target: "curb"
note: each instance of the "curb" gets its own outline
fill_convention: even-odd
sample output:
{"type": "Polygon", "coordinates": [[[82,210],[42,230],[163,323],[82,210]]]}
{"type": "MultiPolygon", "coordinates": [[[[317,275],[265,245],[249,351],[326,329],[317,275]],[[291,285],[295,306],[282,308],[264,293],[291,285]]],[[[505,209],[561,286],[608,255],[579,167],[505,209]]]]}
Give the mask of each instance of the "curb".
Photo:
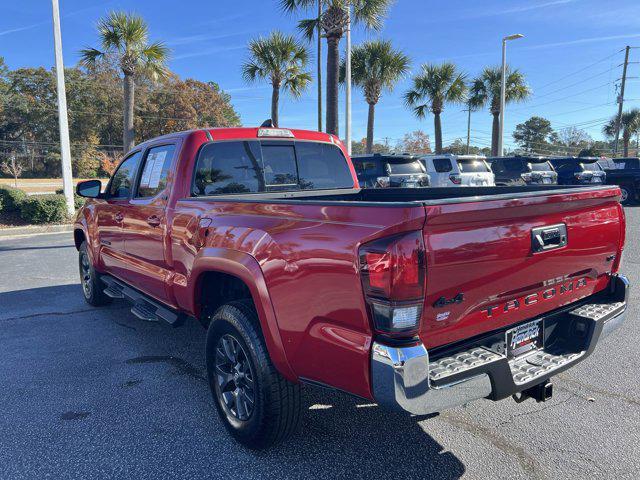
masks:
{"type": "Polygon", "coordinates": [[[9,238],[45,234],[62,233],[73,232],[73,224],[63,224],[61,225],[29,226],[25,227],[13,227],[0,229],[0,240],[9,238]]]}

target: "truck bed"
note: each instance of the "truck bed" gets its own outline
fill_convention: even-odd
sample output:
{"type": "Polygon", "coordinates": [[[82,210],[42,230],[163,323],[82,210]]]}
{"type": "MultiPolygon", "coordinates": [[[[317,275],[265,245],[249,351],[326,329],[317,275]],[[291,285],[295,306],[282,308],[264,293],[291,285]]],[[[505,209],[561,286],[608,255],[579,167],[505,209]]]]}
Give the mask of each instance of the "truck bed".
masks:
{"type": "Polygon", "coordinates": [[[353,203],[359,206],[378,206],[382,203],[400,206],[412,206],[417,202],[427,205],[432,205],[506,199],[518,199],[553,194],[567,194],[581,192],[609,192],[604,195],[610,195],[613,187],[609,185],[588,186],[574,185],[528,185],[526,186],[456,187],[411,188],[394,188],[304,191],[290,192],[275,192],[252,194],[202,196],[192,200],[204,200],[241,202],[274,203],[340,205],[347,203],[353,203]]]}

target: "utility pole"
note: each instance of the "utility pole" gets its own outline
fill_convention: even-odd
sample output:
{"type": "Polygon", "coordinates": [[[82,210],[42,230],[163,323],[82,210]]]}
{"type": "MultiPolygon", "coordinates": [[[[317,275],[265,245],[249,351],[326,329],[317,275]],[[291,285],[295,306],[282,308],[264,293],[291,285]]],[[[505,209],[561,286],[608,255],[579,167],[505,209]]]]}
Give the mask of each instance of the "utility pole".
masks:
{"type": "Polygon", "coordinates": [[[470,152],[470,136],[471,116],[471,107],[468,103],[467,113],[468,112],[467,133],[466,154],[468,155],[470,152]]]}
{"type": "Polygon", "coordinates": [[[624,96],[628,64],[629,60],[630,46],[626,46],[625,51],[625,60],[623,66],[623,73],[621,83],[621,87],[620,94],[618,98],[618,113],[616,123],[616,130],[614,146],[614,156],[617,156],[618,150],[619,134],[620,134],[622,114],[623,110],[624,96]]]}
{"type": "Polygon", "coordinates": [[[352,151],[351,132],[351,57],[351,2],[347,0],[347,18],[346,41],[346,66],[345,70],[346,88],[346,134],[347,152],[350,156],[352,151]]]}
{"type": "Polygon", "coordinates": [[[69,216],[74,215],[75,211],[73,189],[73,184],[71,162],[69,133],[68,124],[65,83],[61,36],[59,8],[58,0],[52,0],[54,44],[56,72],[60,141],[62,166],[63,188],[69,216]]]}
{"type": "Polygon", "coordinates": [[[323,0],[317,0],[318,14],[317,37],[317,75],[318,91],[317,98],[318,106],[317,104],[318,116],[318,131],[322,132],[323,128],[322,127],[322,26],[323,0]]]}

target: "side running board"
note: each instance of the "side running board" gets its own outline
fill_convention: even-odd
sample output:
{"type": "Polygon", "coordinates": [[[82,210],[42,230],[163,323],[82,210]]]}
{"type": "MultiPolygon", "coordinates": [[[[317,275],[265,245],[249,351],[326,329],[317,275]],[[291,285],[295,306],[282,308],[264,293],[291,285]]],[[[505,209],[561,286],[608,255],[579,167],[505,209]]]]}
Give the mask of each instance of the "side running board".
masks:
{"type": "Polygon", "coordinates": [[[177,313],[135,289],[130,287],[124,283],[108,275],[103,275],[100,280],[106,285],[104,292],[108,297],[116,299],[124,299],[134,304],[131,311],[135,316],[142,320],[149,321],[164,321],[174,327],[181,325],[184,320],[184,315],[177,313]]]}

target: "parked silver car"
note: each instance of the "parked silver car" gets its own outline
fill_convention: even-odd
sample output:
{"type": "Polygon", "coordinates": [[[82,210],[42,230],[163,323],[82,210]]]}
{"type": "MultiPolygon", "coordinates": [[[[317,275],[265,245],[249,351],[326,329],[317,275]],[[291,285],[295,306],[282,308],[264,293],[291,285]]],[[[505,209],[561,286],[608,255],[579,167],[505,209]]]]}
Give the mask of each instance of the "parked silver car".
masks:
{"type": "Polygon", "coordinates": [[[476,186],[495,186],[495,178],[487,161],[486,157],[477,155],[464,155],[443,154],[439,155],[427,155],[420,157],[430,178],[430,186],[435,187],[476,186]]]}

